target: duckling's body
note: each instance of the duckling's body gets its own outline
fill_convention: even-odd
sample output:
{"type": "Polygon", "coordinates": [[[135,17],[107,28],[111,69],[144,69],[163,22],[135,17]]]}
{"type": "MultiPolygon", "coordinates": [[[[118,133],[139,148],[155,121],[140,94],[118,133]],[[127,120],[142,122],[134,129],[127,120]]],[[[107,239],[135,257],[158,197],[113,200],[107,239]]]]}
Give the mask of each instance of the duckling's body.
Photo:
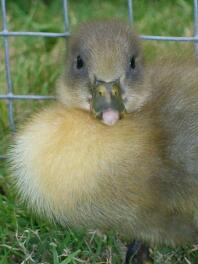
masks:
{"type": "Polygon", "coordinates": [[[57,103],[35,115],[18,134],[11,155],[11,159],[16,183],[24,199],[37,211],[51,218],[55,218],[63,224],[67,224],[89,228],[112,229],[119,232],[125,239],[137,239],[145,241],[151,244],[163,244],[174,245],[196,241],[198,236],[198,73],[197,67],[187,64],[177,64],[167,61],[155,66],[148,66],[142,74],[141,54],[139,52],[138,42],[128,26],[122,23],[110,22],[98,22],[86,25],[72,38],[68,55],[68,65],[62,81],[58,86],[58,93],[61,104],[57,103]],[[127,113],[123,118],[123,108],[127,113]]]}
{"type": "MultiPolygon", "coordinates": [[[[90,115],[87,111],[75,109],[68,109],[60,104],[54,105],[36,114],[18,135],[16,141],[16,145],[12,154],[14,161],[17,179],[17,184],[24,197],[34,209],[50,217],[55,217],[60,223],[89,228],[112,229],[117,231],[126,239],[136,238],[145,240],[150,243],[164,243],[173,245],[196,240],[197,236],[197,175],[184,170],[183,163],[176,162],[179,156],[187,154],[184,152],[172,157],[175,147],[172,142],[176,138],[170,135],[175,131],[177,126],[181,127],[183,118],[180,125],[175,120],[174,127],[168,127],[169,123],[166,124],[167,133],[164,129],[165,119],[158,119],[162,113],[158,110],[157,114],[153,117],[153,110],[158,108],[158,104],[148,103],[141,111],[127,115],[114,126],[106,126],[90,115]]],[[[173,121],[176,114],[171,114],[173,121]]]]}
{"type": "Polygon", "coordinates": [[[13,151],[14,162],[17,168],[17,182],[19,189],[34,208],[48,215],[53,216],[62,222],[94,228],[99,227],[103,229],[115,227],[130,231],[129,237],[137,228],[138,215],[141,214],[140,205],[146,209],[153,208],[155,197],[149,187],[153,175],[161,165],[161,161],[157,158],[157,150],[154,144],[157,130],[154,134],[148,122],[129,115],[112,128],[101,123],[84,110],[68,109],[61,105],[55,105],[37,114],[25,127],[16,140],[16,146],[13,151]],[[144,159],[149,156],[148,162],[144,159]],[[141,193],[144,195],[136,195],[141,193]]]}

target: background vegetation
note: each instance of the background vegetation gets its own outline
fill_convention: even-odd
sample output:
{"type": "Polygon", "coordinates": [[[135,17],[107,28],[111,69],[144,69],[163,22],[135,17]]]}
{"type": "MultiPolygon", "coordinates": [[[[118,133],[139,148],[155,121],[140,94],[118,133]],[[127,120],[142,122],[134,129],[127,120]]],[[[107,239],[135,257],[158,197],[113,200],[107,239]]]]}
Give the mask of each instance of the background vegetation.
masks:
{"type": "MultiPolygon", "coordinates": [[[[23,207],[13,193],[8,179],[9,175],[8,166],[5,161],[0,161],[0,264],[25,263],[51,263],[55,264],[80,263],[121,263],[125,246],[115,234],[102,234],[97,231],[84,232],[61,227],[34,216],[23,207]]],[[[55,82],[63,70],[64,61],[65,39],[22,37],[9,37],[12,80],[15,94],[53,94],[55,89],[55,82]]],[[[193,11],[192,6],[193,0],[134,0],[134,15],[137,31],[141,34],[179,36],[193,36],[193,11]]],[[[49,0],[7,0],[7,16],[9,30],[16,31],[63,32],[64,28],[63,23],[62,2],[49,0]]],[[[69,2],[69,10],[70,30],[80,23],[92,19],[119,18],[127,21],[127,1],[123,0],[74,0],[69,2]]],[[[192,245],[188,247],[174,249],[168,248],[155,248],[152,253],[156,264],[191,264],[198,264],[198,245],[192,245]]],[[[144,41],[143,46],[147,63],[149,63],[160,54],[165,55],[170,54],[174,51],[180,54],[186,53],[193,54],[193,44],[156,42],[144,41]]],[[[8,116],[6,102],[0,100],[0,154],[5,153],[11,137],[8,125],[8,116]]],[[[47,102],[23,101],[14,102],[15,118],[18,125],[34,110],[47,102]]],[[[0,37],[0,94],[6,93],[3,47],[3,41],[0,37]]]]}

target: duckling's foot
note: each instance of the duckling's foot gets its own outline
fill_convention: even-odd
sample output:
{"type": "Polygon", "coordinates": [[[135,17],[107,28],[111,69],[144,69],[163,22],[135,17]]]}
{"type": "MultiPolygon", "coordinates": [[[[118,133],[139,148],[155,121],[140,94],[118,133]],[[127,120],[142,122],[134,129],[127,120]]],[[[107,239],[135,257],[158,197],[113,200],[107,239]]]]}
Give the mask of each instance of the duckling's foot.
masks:
{"type": "Polygon", "coordinates": [[[150,258],[149,248],[144,244],[139,241],[134,240],[132,244],[129,245],[127,251],[126,255],[125,264],[152,264],[153,262],[151,256],[150,258]]]}

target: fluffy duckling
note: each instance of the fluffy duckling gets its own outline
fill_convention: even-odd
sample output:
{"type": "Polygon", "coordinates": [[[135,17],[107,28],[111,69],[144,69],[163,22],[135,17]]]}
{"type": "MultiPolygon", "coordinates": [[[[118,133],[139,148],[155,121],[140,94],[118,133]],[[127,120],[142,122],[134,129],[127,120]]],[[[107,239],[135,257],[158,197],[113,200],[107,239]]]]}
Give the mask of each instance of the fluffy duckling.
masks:
{"type": "MultiPolygon", "coordinates": [[[[173,64],[161,64],[146,69],[143,76],[142,59],[137,37],[130,27],[120,22],[96,22],[83,25],[71,39],[68,53],[65,73],[58,86],[57,92],[60,103],[56,103],[33,116],[16,135],[15,143],[10,154],[15,182],[24,200],[39,213],[55,219],[61,223],[88,228],[111,229],[116,231],[127,240],[136,239],[151,244],[160,244],[175,245],[196,241],[198,233],[198,128],[198,69],[190,66],[177,66],[173,64]]],[[[148,248],[135,241],[129,249],[126,259],[127,264],[135,251],[134,263],[151,263],[148,248]]]]}

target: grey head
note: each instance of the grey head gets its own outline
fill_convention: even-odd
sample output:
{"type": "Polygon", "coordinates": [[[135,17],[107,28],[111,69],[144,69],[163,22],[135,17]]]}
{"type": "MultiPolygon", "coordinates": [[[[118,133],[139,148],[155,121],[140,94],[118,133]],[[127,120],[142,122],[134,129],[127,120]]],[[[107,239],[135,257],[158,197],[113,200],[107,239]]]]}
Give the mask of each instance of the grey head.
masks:
{"type": "Polygon", "coordinates": [[[137,36],[128,24],[118,21],[91,22],[81,25],[77,31],[70,39],[68,49],[66,61],[66,68],[61,82],[58,88],[58,96],[59,100],[69,107],[75,107],[89,110],[106,124],[111,125],[115,123],[122,117],[125,112],[130,112],[134,111],[140,107],[144,100],[144,95],[140,84],[143,77],[142,62],[142,58],[139,45],[139,40],[137,36]]]}

